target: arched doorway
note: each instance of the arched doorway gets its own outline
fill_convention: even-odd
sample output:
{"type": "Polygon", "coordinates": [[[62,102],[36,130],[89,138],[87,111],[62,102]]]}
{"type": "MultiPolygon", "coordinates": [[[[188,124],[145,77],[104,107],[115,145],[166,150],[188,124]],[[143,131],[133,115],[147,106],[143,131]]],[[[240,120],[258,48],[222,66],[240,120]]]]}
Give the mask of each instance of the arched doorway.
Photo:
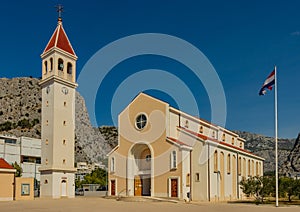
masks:
{"type": "Polygon", "coordinates": [[[62,180],[61,183],[61,197],[63,197],[67,196],[67,184],[66,180],[62,180]]]}
{"type": "Polygon", "coordinates": [[[129,152],[128,161],[128,170],[127,168],[128,176],[128,195],[133,196],[151,196],[151,176],[152,158],[152,154],[150,149],[148,145],[146,144],[135,144],[131,149],[129,152]]]}

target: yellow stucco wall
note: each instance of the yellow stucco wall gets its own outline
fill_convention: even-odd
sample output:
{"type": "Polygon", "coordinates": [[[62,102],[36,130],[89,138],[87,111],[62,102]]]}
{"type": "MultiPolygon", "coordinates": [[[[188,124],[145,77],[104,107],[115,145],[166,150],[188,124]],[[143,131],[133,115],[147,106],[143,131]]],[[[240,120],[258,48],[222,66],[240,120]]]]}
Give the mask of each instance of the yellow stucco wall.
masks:
{"type": "Polygon", "coordinates": [[[13,200],[14,192],[14,174],[16,173],[8,172],[0,172],[0,201],[4,201],[13,200]]]}
{"type": "Polygon", "coordinates": [[[16,178],[15,185],[16,185],[15,192],[15,200],[33,200],[34,198],[34,178],[16,178]],[[22,191],[22,187],[23,185],[23,189],[22,191]],[[23,191],[23,195],[22,193],[23,191]]]}

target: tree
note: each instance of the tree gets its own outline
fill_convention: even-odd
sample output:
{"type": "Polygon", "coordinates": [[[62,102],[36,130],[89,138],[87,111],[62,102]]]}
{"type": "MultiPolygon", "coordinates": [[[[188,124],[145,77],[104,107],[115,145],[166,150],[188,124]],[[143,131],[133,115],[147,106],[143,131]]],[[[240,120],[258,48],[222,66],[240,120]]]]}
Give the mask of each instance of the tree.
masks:
{"type": "Polygon", "coordinates": [[[275,187],[274,178],[272,177],[267,177],[259,176],[261,177],[256,176],[255,177],[251,177],[247,179],[243,179],[240,184],[243,191],[247,196],[253,196],[259,204],[259,202],[262,202],[263,203],[265,197],[271,195],[269,194],[274,194],[275,187]]]}
{"type": "Polygon", "coordinates": [[[299,180],[292,178],[287,177],[283,177],[279,179],[279,188],[280,196],[283,197],[288,197],[288,201],[291,202],[291,197],[299,195],[300,191],[300,187],[299,189],[300,184],[300,180],[299,180]]]}
{"type": "Polygon", "coordinates": [[[17,162],[13,163],[12,165],[16,170],[16,177],[21,177],[22,175],[23,170],[22,169],[18,164],[17,162]]]}
{"type": "Polygon", "coordinates": [[[105,170],[98,168],[94,170],[89,174],[87,174],[84,178],[84,180],[80,183],[83,184],[100,184],[100,186],[102,186],[106,185],[107,172],[105,170]]]}

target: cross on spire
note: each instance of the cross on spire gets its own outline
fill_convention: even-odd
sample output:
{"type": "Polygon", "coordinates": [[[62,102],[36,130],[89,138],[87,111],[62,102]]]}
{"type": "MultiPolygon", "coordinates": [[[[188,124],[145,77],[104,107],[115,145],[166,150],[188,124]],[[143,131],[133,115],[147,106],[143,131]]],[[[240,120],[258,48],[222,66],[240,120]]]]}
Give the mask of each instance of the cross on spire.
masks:
{"type": "Polygon", "coordinates": [[[56,7],[58,14],[58,20],[60,20],[61,22],[62,18],[63,6],[60,4],[59,3],[56,7]]]}

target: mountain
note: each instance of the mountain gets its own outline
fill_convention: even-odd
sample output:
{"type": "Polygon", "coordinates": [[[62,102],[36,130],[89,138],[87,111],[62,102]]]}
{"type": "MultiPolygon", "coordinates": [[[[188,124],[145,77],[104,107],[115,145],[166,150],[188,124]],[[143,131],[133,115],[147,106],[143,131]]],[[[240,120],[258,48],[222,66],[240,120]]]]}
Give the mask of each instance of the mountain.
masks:
{"type": "MultiPolygon", "coordinates": [[[[0,133],[18,136],[24,136],[37,138],[41,138],[41,103],[42,99],[40,86],[38,84],[40,79],[32,78],[25,78],[16,78],[10,79],[4,78],[0,78],[0,133]]],[[[77,162],[81,161],[96,162],[102,161],[106,158],[106,154],[111,150],[110,146],[105,140],[99,130],[95,128],[91,125],[83,97],[76,91],[75,108],[75,115],[76,113],[75,122],[76,125],[75,130],[75,161],[77,162]]]]}
{"type": "Polygon", "coordinates": [[[287,158],[284,162],[280,169],[280,172],[284,175],[288,176],[292,176],[299,175],[300,173],[300,133],[299,133],[294,145],[294,146],[287,158]]]}
{"type": "MultiPolygon", "coordinates": [[[[41,134],[41,90],[39,84],[39,79],[33,78],[25,78],[16,78],[10,79],[4,78],[0,78],[0,133],[18,136],[24,136],[40,138],[41,134]]],[[[116,127],[108,126],[103,126],[99,128],[95,128],[91,125],[89,117],[83,97],[77,91],[75,102],[75,154],[75,162],[81,161],[98,162],[106,160],[106,154],[112,150],[117,144],[118,132],[116,127]]],[[[265,158],[264,169],[265,172],[273,172],[275,169],[275,151],[274,138],[247,132],[241,131],[233,131],[246,140],[245,144],[245,148],[261,157],[265,158]]],[[[300,139],[298,135],[298,139],[278,139],[280,173],[284,174],[293,174],[300,171],[300,139]]]]}
{"type": "MultiPolygon", "coordinates": [[[[275,168],[275,139],[272,137],[265,136],[257,134],[241,131],[233,131],[237,134],[242,138],[246,139],[245,144],[245,149],[246,149],[261,157],[265,158],[264,165],[264,172],[274,172],[275,168]]],[[[283,164],[285,160],[286,161],[290,153],[293,148],[295,141],[295,139],[287,139],[279,138],[278,141],[278,158],[279,166],[280,168],[283,164]]]]}

